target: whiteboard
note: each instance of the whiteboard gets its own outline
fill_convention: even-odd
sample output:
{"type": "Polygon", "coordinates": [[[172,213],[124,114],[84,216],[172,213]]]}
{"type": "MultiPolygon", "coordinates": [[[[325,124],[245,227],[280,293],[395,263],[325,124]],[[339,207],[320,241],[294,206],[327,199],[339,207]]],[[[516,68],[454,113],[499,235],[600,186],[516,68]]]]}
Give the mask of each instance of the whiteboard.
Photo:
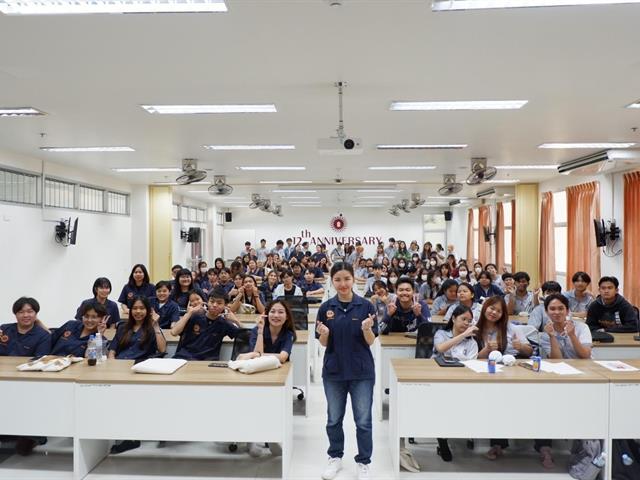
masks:
{"type": "Polygon", "coordinates": [[[234,259],[244,248],[244,243],[249,240],[255,249],[256,244],[255,235],[255,229],[232,229],[225,227],[223,232],[222,249],[222,257],[226,260],[234,259]]]}

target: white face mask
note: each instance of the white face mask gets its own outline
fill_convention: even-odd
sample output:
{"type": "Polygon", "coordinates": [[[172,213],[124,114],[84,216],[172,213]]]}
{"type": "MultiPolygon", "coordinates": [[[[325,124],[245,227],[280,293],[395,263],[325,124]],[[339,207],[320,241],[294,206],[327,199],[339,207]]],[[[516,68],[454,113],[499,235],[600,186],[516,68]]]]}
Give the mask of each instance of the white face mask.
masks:
{"type": "Polygon", "coordinates": [[[431,260],[430,263],[431,266],[435,266],[437,262],[435,260],[431,260]]]}
{"type": "Polygon", "coordinates": [[[389,281],[392,284],[396,284],[397,280],[398,280],[397,277],[391,277],[390,276],[389,281]]]}
{"type": "Polygon", "coordinates": [[[403,262],[401,262],[400,264],[399,262],[399,267],[402,268],[403,268],[407,265],[403,262]]]}
{"type": "Polygon", "coordinates": [[[428,277],[428,275],[421,275],[421,277],[422,281],[426,281],[428,277]]]}
{"type": "Polygon", "coordinates": [[[478,267],[479,268],[475,268],[474,271],[478,274],[482,272],[482,269],[478,267]]]}
{"type": "Polygon", "coordinates": [[[468,272],[465,270],[459,270],[459,276],[464,277],[466,277],[468,272]]]}

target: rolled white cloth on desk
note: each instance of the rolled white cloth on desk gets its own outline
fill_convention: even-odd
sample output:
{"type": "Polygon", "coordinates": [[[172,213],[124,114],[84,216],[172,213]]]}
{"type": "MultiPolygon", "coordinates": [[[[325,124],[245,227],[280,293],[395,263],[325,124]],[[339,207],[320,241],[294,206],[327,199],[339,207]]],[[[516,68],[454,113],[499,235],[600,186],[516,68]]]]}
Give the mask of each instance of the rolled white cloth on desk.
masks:
{"type": "Polygon", "coordinates": [[[16,367],[20,371],[34,371],[57,372],[63,370],[73,363],[84,361],[79,357],[72,357],[70,356],[64,357],[48,355],[27,363],[21,364],[16,367]]]}
{"type": "Polygon", "coordinates": [[[155,358],[153,359],[148,359],[132,366],[131,368],[135,373],[158,374],[168,375],[172,374],[187,363],[187,360],[181,359],[171,359],[155,358]]]}
{"type": "Polygon", "coordinates": [[[229,362],[229,367],[242,373],[248,374],[280,368],[281,365],[279,359],[275,356],[269,355],[247,360],[238,360],[229,362]]]}

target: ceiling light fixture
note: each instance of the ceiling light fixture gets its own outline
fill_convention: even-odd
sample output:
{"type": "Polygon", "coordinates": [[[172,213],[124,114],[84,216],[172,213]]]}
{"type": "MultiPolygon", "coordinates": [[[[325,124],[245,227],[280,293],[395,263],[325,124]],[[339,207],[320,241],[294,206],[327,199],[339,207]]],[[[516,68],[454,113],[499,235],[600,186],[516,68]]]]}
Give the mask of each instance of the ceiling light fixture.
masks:
{"type": "Polygon", "coordinates": [[[377,145],[377,149],[382,150],[415,150],[428,149],[426,150],[435,149],[463,149],[469,146],[466,144],[401,144],[395,145],[393,144],[384,144],[380,145],[377,145]]]}
{"type": "MultiPolygon", "coordinates": [[[[445,198],[452,200],[465,200],[469,198],[470,197],[458,196],[448,196],[445,198]]],[[[427,199],[431,199],[440,200],[442,199],[442,196],[428,196],[427,199]]]]}
{"type": "Polygon", "coordinates": [[[293,189],[275,189],[277,190],[272,190],[272,193],[317,193],[317,191],[315,190],[309,190],[303,189],[305,190],[293,189]]]}
{"type": "Polygon", "coordinates": [[[520,109],[529,102],[526,100],[512,100],[508,101],[418,101],[400,101],[392,102],[390,109],[393,111],[430,111],[453,110],[495,110],[520,109]]]}
{"type": "Polygon", "coordinates": [[[495,168],[499,170],[553,170],[557,169],[558,165],[494,165],[495,168]]]}
{"type": "Polygon", "coordinates": [[[151,114],[216,114],[239,113],[276,113],[277,110],[274,104],[260,104],[250,105],[230,104],[228,105],[141,105],[141,107],[151,114]]]}
{"type": "Polygon", "coordinates": [[[361,196],[356,198],[360,199],[392,199],[396,197],[394,196],[361,196]]]}
{"type": "MultiPolygon", "coordinates": [[[[35,108],[29,107],[0,107],[0,117],[12,117],[35,116],[40,116],[47,114],[35,108]]],[[[0,0],[0,7],[2,4],[0,0]]]]}
{"type": "Polygon", "coordinates": [[[417,181],[415,180],[364,180],[363,183],[388,183],[392,184],[405,183],[417,183],[417,181]]]}
{"type": "Polygon", "coordinates": [[[51,15],[80,14],[111,14],[134,13],[217,13],[228,12],[224,0],[193,0],[189,1],[179,0],[112,0],[108,2],[96,2],[89,0],[64,0],[52,2],[48,1],[26,0],[0,0],[0,12],[9,15],[51,15]]]}
{"type": "Polygon", "coordinates": [[[322,207],[322,205],[318,204],[309,205],[305,204],[289,204],[290,207],[301,208],[305,207],[309,207],[313,208],[322,207]]]}
{"type": "Polygon", "coordinates": [[[389,171],[400,170],[431,170],[436,169],[436,166],[424,165],[426,166],[372,166],[367,168],[370,170],[374,170],[381,171],[385,170],[389,171]]]}
{"type": "Polygon", "coordinates": [[[51,152],[66,153],[96,152],[131,152],[135,151],[132,147],[126,146],[119,146],[101,147],[98,146],[94,147],[40,147],[40,150],[51,152]]]}
{"type": "Polygon", "coordinates": [[[306,170],[306,167],[302,166],[239,166],[235,169],[243,171],[302,171],[306,170]]]}
{"type": "Polygon", "coordinates": [[[397,193],[402,192],[402,190],[396,189],[359,189],[358,188],[357,193],[397,193]]]}
{"type": "Polygon", "coordinates": [[[487,9],[521,8],[526,7],[543,7],[566,6],[597,5],[624,4],[629,4],[640,3],[640,0],[433,0],[432,5],[432,11],[451,11],[464,10],[487,9]]]}
{"type": "Polygon", "coordinates": [[[320,199],[320,197],[318,196],[283,196],[280,198],[285,199],[320,199]]]}
{"type": "Polygon", "coordinates": [[[601,142],[599,143],[546,143],[542,144],[537,148],[544,149],[603,149],[626,148],[630,148],[636,145],[635,143],[627,142],[601,142]]]}
{"type": "Polygon", "coordinates": [[[205,149],[217,151],[249,151],[272,150],[295,150],[295,145],[203,145],[205,149]]]}
{"type": "MultiPolygon", "coordinates": [[[[122,173],[145,172],[179,172],[183,171],[179,168],[171,167],[143,167],[139,168],[113,168],[112,170],[116,172],[122,173]]],[[[172,182],[166,182],[161,184],[169,185],[173,185],[178,183],[172,182]]],[[[208,182],[202,182],[203,184],[208,182]]]]}
{"type": "Polygon", "coordinates": [[[259,181],[260,184],[309,184],[313,183],[312,181],[308,180],[290,180],[284,181],[280,180],[278,181],[259,181]]]}
{"type": "Polygon", "coordinates": [[[521,181],[518,179],[507,179],[497,180],[493,179],[495,180],[490,180],[483,182],[486,184],[509,184],[518,183],[521,181]]]}

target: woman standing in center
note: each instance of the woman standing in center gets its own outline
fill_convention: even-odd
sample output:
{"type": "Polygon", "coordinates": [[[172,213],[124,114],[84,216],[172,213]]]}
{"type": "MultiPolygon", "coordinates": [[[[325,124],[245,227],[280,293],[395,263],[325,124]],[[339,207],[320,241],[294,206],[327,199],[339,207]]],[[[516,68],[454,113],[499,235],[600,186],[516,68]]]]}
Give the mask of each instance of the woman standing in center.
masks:
{"type": "Polygon", "coordinates": [[[377,325],[374,320],[376,315],[375,308],[369,301],[353,293],[354,275],[353,267],[349,264],[338,261],[331,269],[330,278],[338,294],[321,305],[317,315],[316,335],[322,345],[326,347],[322,376],[327,404],[328,419],[326,429],[329,441],[329,462],[322,475],[323,480],[332,480],[342,468],[342,457],[344,453],[344,435],[342,423],[345,413],[347,395],[351,395],[351,401],[356,430],[358,453],[356,457],[358,480],[368,480],[372,449],[372,408],[375,377],[374,361],[370,348],[378,333],[377,325]]]}

